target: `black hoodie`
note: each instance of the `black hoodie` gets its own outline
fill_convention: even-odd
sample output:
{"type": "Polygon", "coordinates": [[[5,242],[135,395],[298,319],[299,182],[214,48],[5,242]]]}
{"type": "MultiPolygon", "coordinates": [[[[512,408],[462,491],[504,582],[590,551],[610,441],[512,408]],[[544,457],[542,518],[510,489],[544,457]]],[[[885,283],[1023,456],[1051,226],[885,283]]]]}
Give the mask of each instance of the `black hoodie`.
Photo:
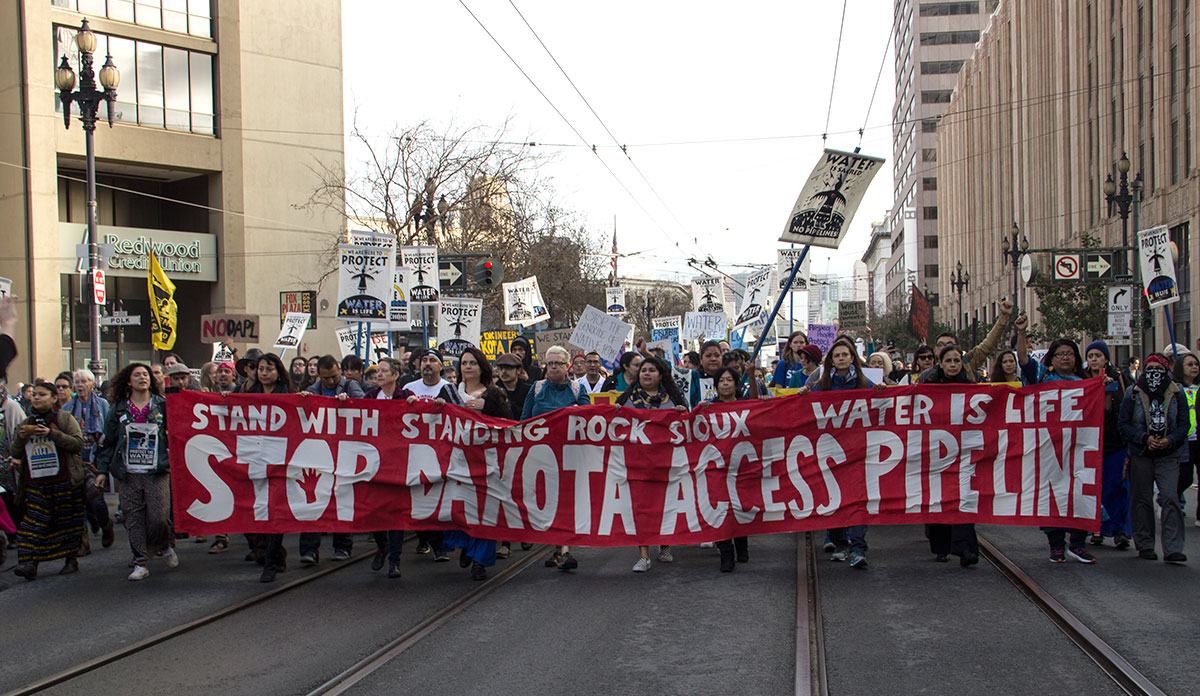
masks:
{"type": "Polygon", "coordinates": [[[543,378],[540,367],[532,360],[533,352],[532,347],[529,341],[521,335],[511,341],[509,350],[512,351],[512,348],[519,345],[524,347],[525,353],[522,359],[524,369],[526,373],[528,382],[532,383],[543,378]]]}

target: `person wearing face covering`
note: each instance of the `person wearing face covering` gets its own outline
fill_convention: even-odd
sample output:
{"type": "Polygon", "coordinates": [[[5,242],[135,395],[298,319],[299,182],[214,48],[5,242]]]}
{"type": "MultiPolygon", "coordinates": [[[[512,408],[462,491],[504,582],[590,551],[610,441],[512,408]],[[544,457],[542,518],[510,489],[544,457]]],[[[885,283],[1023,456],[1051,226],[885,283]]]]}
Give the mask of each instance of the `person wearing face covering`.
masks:
{"type": "Polygon", "coordinates": [[[1145,560],[1157,560],[1155,549],[1154,493],[1156,484],[1159,491],[1161,542],[1165,562],[1176,564],[1185,564],[1183,512],[1177,492],[1180,450],[1186,444],[1190,423],[1187,400],[1179,385],[1169,377],[1167,358],[1159,353],[1146,357],[1143,371],[1127,392],[1120,409],[1119,428],[1128,446],[1129,456],[1128,472],[1132,502],[1132,532],[1139,557],[1145,560]]]}

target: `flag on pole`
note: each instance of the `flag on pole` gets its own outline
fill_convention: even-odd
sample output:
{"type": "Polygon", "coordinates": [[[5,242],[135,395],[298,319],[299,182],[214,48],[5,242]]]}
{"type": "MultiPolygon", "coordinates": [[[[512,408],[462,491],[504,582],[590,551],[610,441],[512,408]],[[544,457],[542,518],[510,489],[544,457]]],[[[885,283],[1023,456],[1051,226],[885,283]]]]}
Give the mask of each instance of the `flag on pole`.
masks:
{"type": "Polygon", "coordinates": [[[617,286],[618,279],[617,270],[617,262],[618,250],[616,230],[614,220],[614,228],[613,241],[611,255],[611,268],[610,287],[614,287],[617,286]]]}
{"type": "Polygon", "coordinates": [[[151,337],[153,348],[160,350],[172,350],[176,339],[177,313],[177,305],[173,298],[175,286],[166,276],[152,251],[149,255],[148,290],[151,313],[151,337]]]}

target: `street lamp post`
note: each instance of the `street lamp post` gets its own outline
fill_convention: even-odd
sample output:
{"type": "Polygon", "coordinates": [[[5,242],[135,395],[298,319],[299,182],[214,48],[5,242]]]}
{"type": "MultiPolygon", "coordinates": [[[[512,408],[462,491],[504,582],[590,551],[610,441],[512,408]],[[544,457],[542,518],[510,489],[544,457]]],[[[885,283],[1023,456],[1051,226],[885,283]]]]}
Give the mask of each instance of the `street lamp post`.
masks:
{"type": "Polygon", "coordinates": [[[80,52],[79,90],[75,90],[76,76],[64,54],[55,73],[55,82],[62,103],[65,128],[69,128],[72,101],[79,107],[79,116],[85,135],[87,195],[87,238],[89,273],[89,287],[92,291],[89,322],[91,347],[89,369],[99,376],[103,374],[101,356],[100,304],[96,302],[94,287],[95,273],[99,268],[100,258],[98,241],[94,133],[101,102],[107,102],[109,127],[113,125],[113,112],[120,75],[109,54],[98,75],[102,90],[97,90],[96,75],[93,70],[93,56],[97,43],[96,35],[90,31],[88,21],[84,19],[75,38],[76,45],[80,52]]]}
{"type": "Polygon", "coordinates": [[[1135,357],[1140,356],[1142,339],[1142,319],[1140,267],[1132,253],[1128,237],[1129,221],[1132,212],[1135,231],[1138,225],[1138,216],[1144,179],[1139,171],[1131,182],[1127,176],[1132,165],[1124,152],[1116,164],[1120,181],[1114,181],[1110,173],[1102,186],[1108,209],[1108,215],[1112,217],[1114,204],[1122,222],[1122,246],[1125,250],[1119,256],[1122,268],[1119,275],[1124,279],[1129,279],[1131,269],[1134,273],[1134,282],[1132,307],[1131,346],[1131,355],[1135,357]]]}
{"type": "Polygon", "coordinates": [[[970,276],[969,272],[964,273],[961,261],[956,263],[956,273],[951,274],[950,284],[957,295],[958,324],[960,333],[965,328],[965,324],[962,314],[962,300],[963,292],[968,288],[970,276]]]}
{"type": "Polygon", "coordinates": [[[1018,224],[1014,221],[1011,232],[1011,243],[1009,238],[1003,238],[1001,244],[1005,264],[1011,262],[1013,269],[1013,295],[1012,300],[1014,312],[1013,316],[1018,316],[1019,270],[1021,259],[1028,251],[1029,245],[1027,238],[1021,235],[1018,224]]]}

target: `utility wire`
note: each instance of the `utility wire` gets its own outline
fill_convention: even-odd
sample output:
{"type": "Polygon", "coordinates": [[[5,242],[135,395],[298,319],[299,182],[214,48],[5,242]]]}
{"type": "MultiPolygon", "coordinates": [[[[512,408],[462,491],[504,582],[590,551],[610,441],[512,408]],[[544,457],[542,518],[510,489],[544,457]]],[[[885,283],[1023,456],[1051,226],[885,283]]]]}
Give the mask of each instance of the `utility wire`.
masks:
{"type": "Polygon", "coordinates": [[[830,93],[827,109],[827,116],[825,124],[825,133],[822,134],[822,140],[825,141],[828,132],[831,115],[838,65],[840,61],[840,50],[842,42],[844,27],[844,23],[848,0],[844,0],[839,29],[838,41],[835,56],[835,61],[831,80],[830,93]]]}
{"type": "Polygon", "coordinates": [[[863,123],[862,127],[858,131],[859,136],[858,147],[861,147],[865,130],[866,130],[875,99],[878,91],[883,69],[886,63],[886,60],[889,53],[888,49],[892,44],[897,23],[894,17],[893,25],[889,31],[888,38],[885,44],[878,71],[877,76],[863,123]]]}

